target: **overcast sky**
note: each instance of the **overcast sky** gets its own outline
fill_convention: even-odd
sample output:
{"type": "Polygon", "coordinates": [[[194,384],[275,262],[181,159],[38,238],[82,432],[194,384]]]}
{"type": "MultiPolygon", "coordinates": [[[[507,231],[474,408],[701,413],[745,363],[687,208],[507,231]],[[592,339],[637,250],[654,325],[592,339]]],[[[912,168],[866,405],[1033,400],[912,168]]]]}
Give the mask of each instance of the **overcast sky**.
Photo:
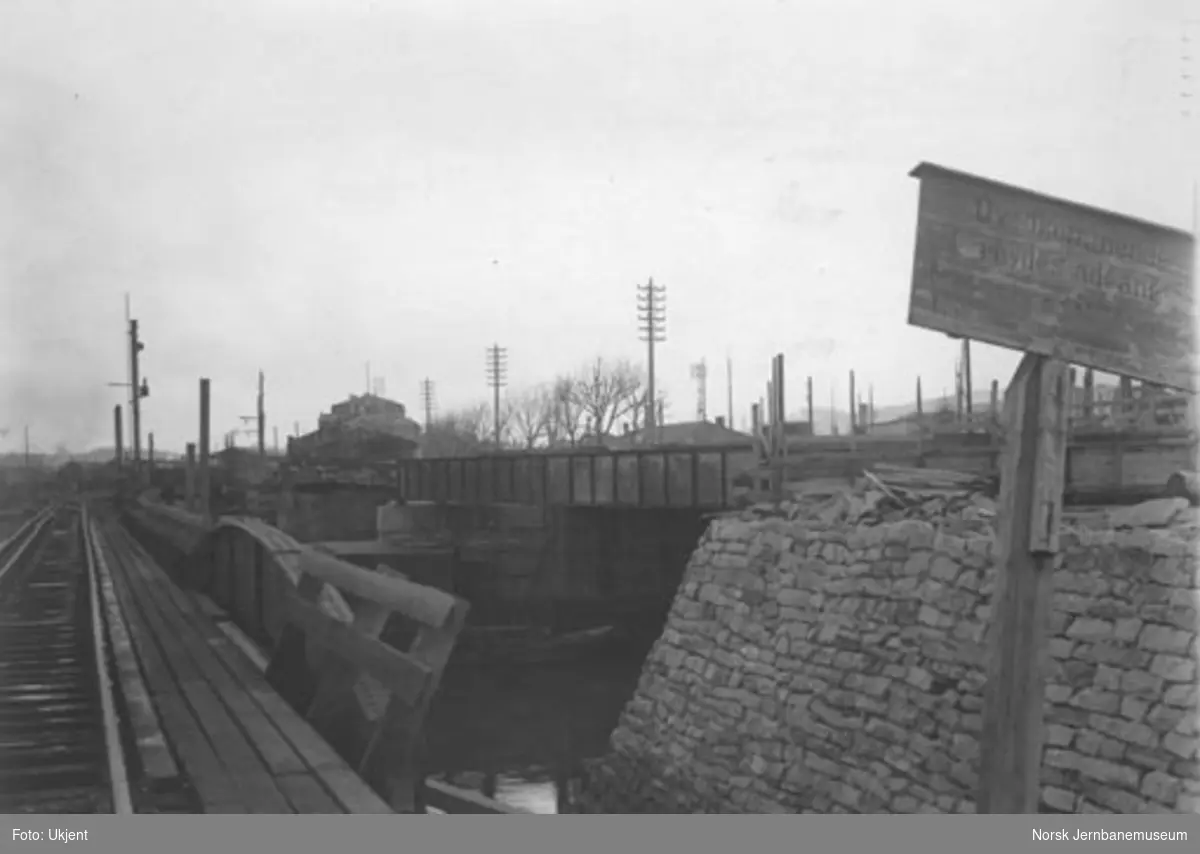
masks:
{"type": "MultiPolygon", "coordinates": [[[[695,405],[689,363],[708,359],[710,412],[725,413],[725,356],[732,355],[737,420],[763,392],[773,352],[788,355],[790,409],[802,406],[804,374],[813,374],[820,406],[834,384],[842,408],[851,367],[881,405],[909,400],[918,373],[930,395],[953,386],[954,341],[906,325],[917,197],[909,169],[926,160],[1183,228],[1191,228],[1191,176],[1180,98],[1185,0],[1035,0],[995,3],[810,0],[567,0],[318,2],[306,0],[4,0],[0,5],[0,285],[5,298],[0,426],[12,429],[0,448],[16,448],[25,422],[37,448],[105,444],[125,376],[123,294],[128,291],[146,343],[143,368],[153,388],[143,418],[160,446],[178,449],[197,434],[197,378],[212,378],[213,441],[254,410],[256,370],[266,371],[269,425],[313,429],[318,412],[366,385],[365,362],[415,414],[420,379],[432,378],[443,410],[486,398],[484,348],[495,341],[508,348],[512,393],[596,356],[645,358],[635,330],[635,285],[651,277],[668,288],[668,337],[657,362],[673,418],[691,417],[695,405]]],[[[976,388],[1011,375],[1013,354],[976,345],[976,388]]]]}

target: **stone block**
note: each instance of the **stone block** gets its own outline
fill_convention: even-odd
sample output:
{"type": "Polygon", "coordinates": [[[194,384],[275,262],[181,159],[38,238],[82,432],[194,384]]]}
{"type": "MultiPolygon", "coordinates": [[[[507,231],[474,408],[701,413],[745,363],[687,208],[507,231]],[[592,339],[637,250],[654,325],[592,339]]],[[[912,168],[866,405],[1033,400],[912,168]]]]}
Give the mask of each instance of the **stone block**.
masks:
{"type": "Polygon", "coordinates": [[[1197,633],[1193,630],[1175,628],[1154,624],[1145,626],[1139,636],[1138,643],[1141,648],[1154,652],[1186,655],[1191,650],[1197,633]]]}
{"type": "Polygon", "coordinates": [[[1150,671],[1153,675],[1160,677],[1168,682],[1191,682],[1195,680],[1197,671],[1197,663],[1192,658],[1169,654],[1158,654],[1151,660],[1150,671]]]}

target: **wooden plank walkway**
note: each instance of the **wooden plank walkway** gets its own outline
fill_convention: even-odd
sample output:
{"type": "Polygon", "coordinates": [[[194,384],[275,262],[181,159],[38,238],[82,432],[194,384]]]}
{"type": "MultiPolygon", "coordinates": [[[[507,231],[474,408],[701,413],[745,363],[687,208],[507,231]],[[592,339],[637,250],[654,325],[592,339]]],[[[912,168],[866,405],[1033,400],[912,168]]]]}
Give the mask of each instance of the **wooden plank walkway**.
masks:
{"type": "Polygon", "coordinates": [[[110,523],[102,525],[100,551],[167,741],[207,813],[389,813],[393,811],[298,713],[268,683],[262,672],[198,606],[195,600],[177,587],[121,526],[110,523]]]}

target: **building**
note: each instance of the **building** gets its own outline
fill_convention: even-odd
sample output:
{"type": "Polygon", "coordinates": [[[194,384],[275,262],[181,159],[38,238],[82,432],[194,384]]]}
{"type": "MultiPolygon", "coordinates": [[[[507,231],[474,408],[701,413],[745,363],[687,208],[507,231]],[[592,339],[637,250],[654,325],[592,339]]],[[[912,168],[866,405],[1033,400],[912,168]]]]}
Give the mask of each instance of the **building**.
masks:
{"type": "Polygon", "coordinates": [[[294,458],[318,458],[362,461],[413,456],[421,433],[420,424],[407,417],[405,405],[370,393],[361,395],[351,395],[348,399],[332,405],[329,412],[319,414],[317,431],[288,440],[288,454],[294,458]]]}
{"type": "Polygon", "coordinates": [[[663,424],[650,429],[631,430],[622,435],[605,437],[599,440],[589,437],[587,444],[600,444],[614,450],[653,446],[696,446],[700,447],[739,444],[750,445],[752,441],[751,435],[725,427],[723,418],[719,417],[714,421],[694,421],[663,424]]]}

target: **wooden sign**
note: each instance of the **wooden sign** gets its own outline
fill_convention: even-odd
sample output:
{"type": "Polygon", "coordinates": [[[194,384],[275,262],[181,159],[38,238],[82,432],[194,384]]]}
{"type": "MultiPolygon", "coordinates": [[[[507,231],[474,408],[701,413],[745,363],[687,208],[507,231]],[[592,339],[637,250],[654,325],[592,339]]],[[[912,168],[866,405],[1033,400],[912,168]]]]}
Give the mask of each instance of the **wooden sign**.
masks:
{"type": "Polygon", "coordinates": [[[921,180],[915,259],[909,313],[910,324],[1193,392],[1196,387],[1192,236],[1186,232],[1057,199],[923,162],[909,174],[921,180]]]}

